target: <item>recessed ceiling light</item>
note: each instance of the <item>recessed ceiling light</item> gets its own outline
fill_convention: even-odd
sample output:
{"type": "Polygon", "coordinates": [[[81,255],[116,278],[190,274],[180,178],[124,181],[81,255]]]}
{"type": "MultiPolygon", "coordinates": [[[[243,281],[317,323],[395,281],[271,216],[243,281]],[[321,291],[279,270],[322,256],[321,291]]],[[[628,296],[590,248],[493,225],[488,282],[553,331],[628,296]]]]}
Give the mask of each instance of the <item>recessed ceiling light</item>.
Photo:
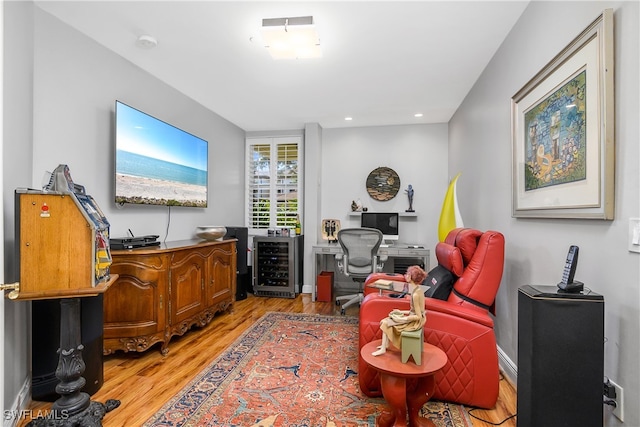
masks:
{"type": "Polygon", "coordinates": [[[354,119],[351,117],[345,117],[345,119],[343,120],[347,121],[351,121],[354,119]]]}
{"type": "Polygon", "coordinates": [[[418,113],[414,114],[414,117],[418,118],[423,117],[423,113],[418,113]]]}

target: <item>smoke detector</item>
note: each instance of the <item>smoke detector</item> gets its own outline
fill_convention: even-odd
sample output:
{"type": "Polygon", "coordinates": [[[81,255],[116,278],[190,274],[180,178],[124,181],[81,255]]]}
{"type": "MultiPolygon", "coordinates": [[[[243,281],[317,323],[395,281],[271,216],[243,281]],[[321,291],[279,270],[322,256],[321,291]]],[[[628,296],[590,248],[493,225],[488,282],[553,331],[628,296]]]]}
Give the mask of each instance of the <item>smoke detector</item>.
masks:
{"type": "Polygon", "coordinates": [[[140,36],[139,36],[136,42],[137,46],[143,49],[152,49],[156,47],[158,43],[156,38],[152,36],[148,35],[142,35],[140,36]]]}

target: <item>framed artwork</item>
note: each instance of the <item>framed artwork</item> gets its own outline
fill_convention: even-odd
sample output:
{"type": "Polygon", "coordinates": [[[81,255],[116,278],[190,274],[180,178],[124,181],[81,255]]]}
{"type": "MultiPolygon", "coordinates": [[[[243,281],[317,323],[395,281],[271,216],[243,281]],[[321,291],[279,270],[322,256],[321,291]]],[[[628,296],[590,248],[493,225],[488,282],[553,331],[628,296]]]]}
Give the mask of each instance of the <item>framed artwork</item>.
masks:
{"type": "Polygon", "coordinates": [[[321,223],[321,229],[322,239],[331,242],[337,242],[337,235],[341,228],[340,220],[336,219],[323,219],[321,223]]]}
{"type": "Polygon", "coordinates": [[[608,8],[588,27],[521,89],[512,98],[512,213],[513,217],[554,218],[586,218],[612,220],[614,216],[614,101],[613,10],[608,8]]]}

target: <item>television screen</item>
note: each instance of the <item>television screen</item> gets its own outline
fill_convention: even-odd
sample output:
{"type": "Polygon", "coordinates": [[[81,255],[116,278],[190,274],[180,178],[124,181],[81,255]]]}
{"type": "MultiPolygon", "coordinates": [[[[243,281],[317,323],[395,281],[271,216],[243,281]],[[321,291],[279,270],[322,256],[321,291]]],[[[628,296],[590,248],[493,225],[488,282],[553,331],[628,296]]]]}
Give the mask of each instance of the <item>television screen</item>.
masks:
{"type": "Polygon", "coordinates": [[[399,240],[399,229],[398,225],[399,215],[398,213],[363,212],[362,212],[361,217],[361,227],[374,228],[381,231],[385,240],[399,240]]]}
{"type": "Polygon", "coordinates": [[[207,207],[208,165],[208,143],[204,140],[116,100],[115,165],[115,203],[144,204],[174,206],[207,207]]]}

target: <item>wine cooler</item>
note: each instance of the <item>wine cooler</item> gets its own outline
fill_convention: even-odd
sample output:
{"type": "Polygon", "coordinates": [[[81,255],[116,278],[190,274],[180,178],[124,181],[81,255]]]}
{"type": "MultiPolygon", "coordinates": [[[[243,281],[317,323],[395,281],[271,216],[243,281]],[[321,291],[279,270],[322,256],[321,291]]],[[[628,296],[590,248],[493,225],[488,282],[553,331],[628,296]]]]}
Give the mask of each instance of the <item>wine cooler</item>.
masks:
{"type": "Polygon", "coordinates": [[[253,285],[254,295],[259,296],[294,298],[301,290],[303,274],[302,254],[303,250],[303,236],[287,237],[274,237],[254,236],[253,241],[253,285]]]}

